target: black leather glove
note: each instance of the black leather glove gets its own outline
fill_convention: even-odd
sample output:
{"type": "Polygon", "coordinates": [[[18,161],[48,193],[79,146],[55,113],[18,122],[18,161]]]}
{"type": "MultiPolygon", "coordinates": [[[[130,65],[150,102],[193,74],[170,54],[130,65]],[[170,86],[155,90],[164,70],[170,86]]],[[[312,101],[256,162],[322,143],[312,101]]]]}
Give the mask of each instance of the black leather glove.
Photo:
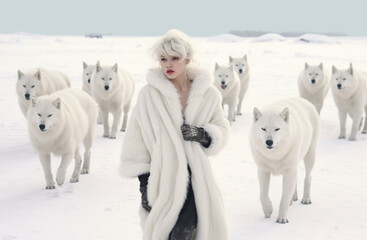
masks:
{"type": "Polygon", "coordinates": [[[148,181],[150,174],[151,173],[147,173],[138,176],[140,183],[140,187],[139,189],[141,193],[141,203],[143,208],[148,212],[152,211],[151,210],[151,206],[149,204],[147,194],[147,189],[148,181]]]}
{"type": "Polygon", "coordinates": [[[195,141],[200,143],[203,147],[208,148],[210,145],[212,140],[208,133],[202,128],[198,128],[198,127],[186,124],[184,124],[181,126],[181,130],[183,135],[184,140],[189,141],[195,141]]]}

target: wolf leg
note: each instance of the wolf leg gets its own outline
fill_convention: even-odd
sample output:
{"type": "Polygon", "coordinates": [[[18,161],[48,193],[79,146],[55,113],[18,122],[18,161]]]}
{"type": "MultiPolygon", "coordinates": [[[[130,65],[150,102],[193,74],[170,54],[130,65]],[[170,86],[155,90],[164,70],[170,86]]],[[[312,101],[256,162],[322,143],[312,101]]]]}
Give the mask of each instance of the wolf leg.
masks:
{"type": "Polygon", "coordinates": [[[294,193],[295,188],[297,179],[297,173],[296,169],[290,171],[284,175],[283,180],[283,188],[282,197],[279,210],[279,214],[277,220],[278,223],[288,223],[287,215],[290,202],[294,193]]]}
{"type": "Polygon", "coordinates": [[[57,184],[60,186],[64,183],[66,174],[67,167],[69,166],[72,160],[73,156],[73,154],[66,154],[62,156],[62,160],[60,165],[58,169],[56,180],[57,184]]]}
{"type": "Polygon", "coordinates": [[[340,110],[337,112],[339,113],[340,129],[340,133],[338,138],[341,139],[345,139],[346,133],[346,126],[347,112],[340,110]]]}
{"type": "Polygon", "coordinates": [[[81,165],[82,161],[81,156],[79,152],[79,148],[77,148],[74,155],[75,162],[75,166],[74,171],[72,175],[72,178],[70,180],[71,183],[74,183],[79,182],[79,174],[81,167],[81,165]]]}
{"type": "Polygon", "coordinates": [[[271,215],[273,211],[272,203],[271,202],[269,196],[270,173],[271,172],[267,172],[261,169],[258,169],[258,175],[260,190],[260,199],[262,206],[262,208],[266,218],[269,218],[271,215]]]}
{"type": "Polygon", "coordinates": [[[53,179],[51,168],[51,165],[50,154],[43,154],[39,153],[39,157],[41,162],[45,177],[46,183],[46,189],[55,189],[55,183],[53,179]]]}

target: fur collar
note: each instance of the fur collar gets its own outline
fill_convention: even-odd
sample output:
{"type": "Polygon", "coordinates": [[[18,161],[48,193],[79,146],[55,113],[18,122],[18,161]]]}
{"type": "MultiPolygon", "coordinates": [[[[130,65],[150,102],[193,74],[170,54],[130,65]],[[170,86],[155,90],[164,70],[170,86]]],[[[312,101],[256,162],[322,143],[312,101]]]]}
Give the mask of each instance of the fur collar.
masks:
{"type": "MultiPolygon", "coordinates": [[[[203,68],[193,67],[187,67],[186,70],[189,79],[193,81],[191,87],[190,92],[190,96],[196,96],[201,95],[211,86],[213,82],[212,75],[207,70],[203,68]]],[[[149,69],[147,75],[147,80],[148,84],[159,90],[161,93],[167,97],[175,98],[179,97],[177,90],[168,78],[164,74],[161,68],[159,67],[157,68],[149,69]]]]}

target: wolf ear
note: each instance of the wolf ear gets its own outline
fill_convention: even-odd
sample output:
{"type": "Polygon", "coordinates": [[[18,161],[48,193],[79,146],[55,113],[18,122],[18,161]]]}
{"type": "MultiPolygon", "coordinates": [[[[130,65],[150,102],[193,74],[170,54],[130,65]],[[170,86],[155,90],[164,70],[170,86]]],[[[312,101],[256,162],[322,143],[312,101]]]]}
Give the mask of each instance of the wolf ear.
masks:
{"type": "Polygon", "coordinates": [[[230,55],[229,58],[230,63],[232,63],[233,59],[230,55]]]}
{"type": "Polygon", "coordinates": [[[24,75],[19,69],[18,72],[18,80],[21,79],[24,75]]]}
{"type": "Polygon", "coordinates": [[[215,65],[215,69],[216,71],[219,67],[218,63],[216,63],[215,65]]]}
{"type": "Polygon", "coordinates": [[[350,65],[350,66],[348,70],[351,76],[352,75],[353,77],[353,67],[351,62],[350,65]]]}
{"type": "Polygon", "coordinates": [[[118,69],[118,63],[115,63],[115,65],[113,65],[112,70],[117,73],[118,69]]]}
{"type": "Polygon", "coordinates": [[[99,61],[97,61],[96,66],[96,71],[97,73],[102,69],[99,61]]]}
{"type": "Polygon", "coordinates": [[[259,120],[260,119],[262,115],[260,111],[256,106],[253,111],[253,115],[254,119],[255,122],[259,120]]]}
{"type": "Polygon", "coordinates": [[[323,69],[323,65],[322,61],[319,65],[319,67],[322,71],[323,69]]]}
{"type": "Polygon", "coordinates": [[[247,54],[245,54],[243,58],[243,59],[247,61],[247,54]]]}
{"type": "Polygon", "coordinates": [[[52,104],[58,109],[60,110],[61,108],[61,99],[59,97],[55,100],[54,100],[52,104]]]}
{"type": "Polygon", "coordinates": [[[333,64],[332,69],[332,73],[334,74],[337,70],[337,69],[333,64]]]}
{"type": "Polygon", "coordinates": [[[86,69],[88,66],[84,61],[83,64],[83,69],[86,69]]]}
{"type": "Polygon", "coordinates": [[[35,107],[38,103],[39,102],[37,97],[36,96],[32,96],[31,100],[32,106],[33,107],[35,107]]]}
{"type": "Polygon", "coordinates": [[[286,122],[288,123],[289,119],[289,110],[286,106],[283,111],[280,113],[280,117],[286,122]]]}
{"type": "Polygon", "coordinates": [[[305,70],[307,70],[309,66],[307,62],[305,64],[305,70]]]}
{"type": "Polygon", "coordinates": [[[38,69],[34,76],[35,76],[37,80],[41,80],[41,76],[40,69],[38,69]]]}

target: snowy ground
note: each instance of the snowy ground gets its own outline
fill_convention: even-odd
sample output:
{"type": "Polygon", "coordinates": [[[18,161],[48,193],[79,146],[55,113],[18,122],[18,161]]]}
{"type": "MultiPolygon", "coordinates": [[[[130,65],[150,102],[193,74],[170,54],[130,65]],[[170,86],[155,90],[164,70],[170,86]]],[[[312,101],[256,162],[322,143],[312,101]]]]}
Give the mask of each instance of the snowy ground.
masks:
{"type": "MultiPolygon", "coordinates": [[[[337,110],[329,91],[321,115],[321,129],[311,191],[312,205],[303,205],[296,201],[289,209],[289,225],[275,224],[281,193],[281,177],[272,177],[270,195],[274,208],[273,216],[269,219],[264,218],[259,200],[257,169],[249,149],[248,135],[254,106],[260,106],[276,99],[298,95],[296,79],[306,60],[309,64],[323,63],[331,72],[331,65],[346,69],[351,61],[356,69],[367,71],[367,38],[338,38],[337,41],[318,38],[322,43],[307,43],[288,38],[280,42],[276,38],[261,42],[254,39],[240,39],[224,35],[208,39],[196,38],[197,60],[201,65],[214,70],[214,63],[227,64],[229,55],[236,58],[247,54],[251,70],[251,83],[243,105],[244,114],[232,125],[230,142],[221,153],[212,159],[213,167],[224,196],[232,240],[249,239],[367,239],[367,136],[359,134],[358,141],[337,140],[339,126],[337,110]]],[[[26,122],[18,106],[15,89],[16,71],[20,69],[25,71],[38,66],[63,71],[71,78],[73,87],[81,88],[82,61],[93,64],[99,59],[102,65],[117,62],[135,76],[138,91],[145,83],[145,71],[154,64],[146,52],[157,38],[149,37],[107,37],[103,39],[86,39],[82,37],[43,36],[18,33],[11,35],[0,35],[0,127],[0,240],[69,240],[120,239],[133,240],[142,238],[137,210],[140,198],[137,179],[123,179],[117,173],[121,146],[125,134],[119,133],[116,141],[102,138],[102,126],[97,126],[96,139],[92,149],[91,172],[88,176],[82,175],[79,183],[73,184],[67,182],[54,190],[44,190],[45,182],[42,169],[36,153],[29,143],[26,122]]],[[[300,163],[298,184],[299,194],[302,197],[304,169],[300,163]]],[[[53,170],[55,174],[61,158],[53,157],[53,170]]],[[[348,135],[352,122],[348,118],[348,135]]],[[[72,172],[72,165],[68,170],[69,178],[72,172]]]]}

